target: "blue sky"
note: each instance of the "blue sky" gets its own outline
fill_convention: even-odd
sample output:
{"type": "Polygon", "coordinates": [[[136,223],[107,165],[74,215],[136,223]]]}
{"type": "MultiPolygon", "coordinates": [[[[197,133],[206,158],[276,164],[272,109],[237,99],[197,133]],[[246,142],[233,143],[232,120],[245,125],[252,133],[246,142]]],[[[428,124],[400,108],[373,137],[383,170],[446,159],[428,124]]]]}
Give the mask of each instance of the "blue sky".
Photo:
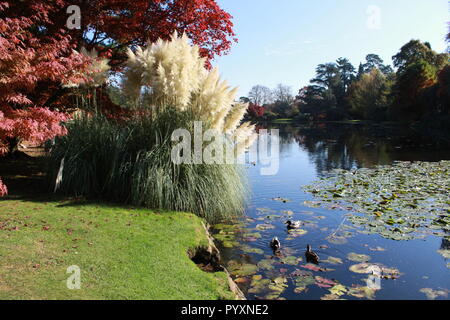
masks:
{"type": "Polygon", "coordinates": [[[219,66],[222,75],[234,86],[240,86],[240,95],[246,95],[253,85],[260,84],[273,88],[280,82],[293,87],[294,94],[313,77],[318,64],[333,61],[340,57],[347,57],[357,67],[368,53],[379,54],[387,63],[392,63],[391,58],[405,43],[412,39],[417,39],[430,42],[434,50],[442,52],[446,49],[445,36],[448,30],[447,23],[450,19],[449,12],[449,2],[444,0],[270,0],[218,0],[219,5],[234,16],[235,31],[240,42],[233,46],[229,55],[217,58],[214,64],[219,66]]]}

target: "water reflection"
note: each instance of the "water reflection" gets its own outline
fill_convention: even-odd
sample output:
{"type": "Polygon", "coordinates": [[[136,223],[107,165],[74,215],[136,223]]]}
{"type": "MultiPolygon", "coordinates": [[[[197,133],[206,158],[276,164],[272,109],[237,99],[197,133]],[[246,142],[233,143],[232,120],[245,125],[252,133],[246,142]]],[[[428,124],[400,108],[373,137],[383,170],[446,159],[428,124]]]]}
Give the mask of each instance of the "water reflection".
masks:
{"type": "Polygon", "coordinates": [[[281,153],[291,150],[293,141],[297,143],[304,151],[308,152],[310,159],[316,166],[318,172],[328,171],[336,168],[349,170],[353,168],[372,167],[376,165],[385,165],[390,164],[394,161],[437,161],[450,159],[450,142],[441,138],[433,138],[421,134],[407,127],[394,127],[375,125],[370,126],[362,125],[328,124],[323,123],[298,127],[286,125],[277,127],[280,131],[281,153]]]}
{"type": "MultiPolygon", "coordinates": [[[[253,196],[248,205],[246,217],[242,219],[240,228],[235,231],[235,241],[241,245],[232,247],[227,232],[219,234],[229,243],[218,243],[225,261],[233,267],[244,265],[249,276],[238,275],[239,284],[249,299],[270,298],[301,299],[321,299],[329,290],[314,283],[319,276],[321,283],[334,280],[344,285],[347,289],[364,286],[367,276],[353,273],[348,270],[355,262],[347,259],[349,252],[370,256],[371,261],[399,269],[403,276],[398,280],[382,280],[383,289],[373,294],[370,298],[383,299],[425,299],[423,288],[443,288],[450,294],[450,271],[445,260],[436,250],[450,249],[450,238],[431,236],[424,240],[404,241],[387,240],[377,235],[361,234],[350,225],[343,224],[347,211],[308,207],[304,202],[314,200],[311,195],[303,192],[301,187],[320,177],[324,171],[335,169],[348,169],[390,164],[394,161],[437,161],[450,159],[450,145],[448,141],[436,140],[405,128],[333,124],[321,124],[297,127],[284,125],[273,127],[280,129],[280,172],[274,176],[261,176],[259,166],[250,166],[248,170],[253,196]],[[304,253],[307,244],[311,244],[322,259],[337,263],[336,265],[324,263],[321,267],[332,271],[317,271],[305,269],[304,253]],[[301,220],[306,233],[296,236],[286,230],[285,221],[290,220],[301,220]],[[282,294],[269,295],[254,289],[255,281],[257,286],[275,280],[279,281],[271,284],[272,288],[283,290],[282,294]],[[274,255],[269,244],[275,235],[282,243],[282,256],[274,255]],[[337,231],[344,236],[336,238],[334,242],[329,241],[330,235],[337,231]],[[288,202],[276,201],[276,198],[287,198],[288,202]],[[306,290],[300,286],[310,282],[314,284],[308,284],[306,290]],[[256,272],[251,268],[258,264],[256,272]],[[417,252],[421,252],[421,256],[417,258],[417,252]]],[[[356,298],[347,294],[346,299],[356,298]]]]}

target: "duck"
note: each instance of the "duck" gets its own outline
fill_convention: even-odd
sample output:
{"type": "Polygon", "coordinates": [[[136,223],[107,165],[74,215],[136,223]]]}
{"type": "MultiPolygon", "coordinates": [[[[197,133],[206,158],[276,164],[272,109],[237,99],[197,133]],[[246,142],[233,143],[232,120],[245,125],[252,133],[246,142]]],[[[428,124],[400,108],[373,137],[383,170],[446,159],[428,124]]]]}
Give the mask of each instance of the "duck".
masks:
{"type": "Polygon", "coordinates": [[[278,238],[276,237],[275,237],[271,240],[270,244],[271,248],[275,251],[279,251],[281,247],[281,244],[278,238]]]}
{"type": "Polygon", "coordinates": [[[301,226],[301,221],[293,221],[289,220],[284,224],[287,224],[287,228],[290,229],[299,229],[301,226]]]}
{"type": "Polygon", "coordinates": [[[319,256],[313,251],[312,250],[310,245],[308,243],[307,247],[307,251],[305,252],[305,256],[308,263],[310,263],[319,264],[319,260],[320,260],[319,256]]]}

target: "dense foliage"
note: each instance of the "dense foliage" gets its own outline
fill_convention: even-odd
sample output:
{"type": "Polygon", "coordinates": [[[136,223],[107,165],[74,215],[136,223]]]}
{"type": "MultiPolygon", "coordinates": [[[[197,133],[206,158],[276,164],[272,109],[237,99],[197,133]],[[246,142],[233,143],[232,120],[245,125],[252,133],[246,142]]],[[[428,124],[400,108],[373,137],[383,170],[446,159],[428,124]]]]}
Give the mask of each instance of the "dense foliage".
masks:
{"type": "MultiPolygon", "coordinates": [[[[158,38],[169,39],[174,31],[187,34],[193,42],[199,46],[200,54],[207,59],[203,62],[207,64],[215,55],[227,52],[234,40],[231,16],[220,8],[214,0],[172,0],[136,1],[100,0],[91,1],[79,0],[72,1],[60,0],[37,0],[33,1],[0,1],[0,110],[10,123],[16,116],[14,110],[34,107],[56,109],[70,109],[76,106],[75,99],[68,99],[69,96],[78,95],[77,84],[97,79],[92,75],[99,68],[105,71],[108,64],[115,70],[123,67],[123,62],[127,60],[126,49],[130,46],[142,45],[148,42],[155,42],[158,38]],[[78,5],[81,10],[82,20],[81,29],[70,30],[66,26],[69,15],[66,11],[70,5],[78,5]],[[91,49],[97,50],[93,55],[91,49]]],[[[33,109],[26,115],[35,122],[40,120],[32,115],[38,112],[33,109]]],[[[4,147],[6,135],[0,131],[0,142],[4,147]]],[[[48,126],[46,122],[39,127],[48,126]]],[[[13,137],[19,139],[24,137],[13,137]]]]}
{"type": "Polygon", "coordinates": [[[366,61],[355,68],[347,58],[340,58],[333,62],[321,64],[316,68],[316,76],[311,80],[309,85],[302,88],[296,97],[283,98],[283,94],[275,94],[281,90],[271,90],[260,85],[256,86],[250,91],[248,100],[265,107],[266,111],[264,117],[253,115],[254,119],[260,121],[284,118],[295,118],[300,121],[313,120],[321,121],[326,120],[352,120],[397,121],[409,123],[418,122],[425,126],[433,125],[437,128],[441,128],[450,121],[449,108],[449,53],[438,53],[432,50],[431,45],[417,40],[412,40],[401,48],[397,54],[392,57],[394,67],[387,65],[377,54],[367,54],[366,61]],[[430,119],[440,119],[432,123],[430,119]]]}
{"type": "Polygon", "coordinates": [[[10,154],[17,150],[19,143],[23,140],[39,143],[66,133],[60,123],[68,117],[59,111],[70,111],[83,105],[100,103],[100,107],[115,116],[122,116],[122,110],[110,100],[104,89],[104,85],[108,70],[112,67],[113,71],[120,70],[127,59],[126,50],[129,46],[136,46],[154,42],[158,39],[169,39],[175,31],[186,33],[194,44],[198,45],[200,54],[206,59],[202,62],[208,66],[215,55],[226,53],[236,39],[232,27],[231,16],[219,7],[215,0],[140,0],[134,1],[110,0],[48,0],[18,1],[0,0],[0,156],[10,154]],[[69,6],[79,6],[81,13],[81,28],[68,28],[67,23],[71,17],[67,10],[69,6]],[[88,90],[80,84],[96,87],[88,90]]]}

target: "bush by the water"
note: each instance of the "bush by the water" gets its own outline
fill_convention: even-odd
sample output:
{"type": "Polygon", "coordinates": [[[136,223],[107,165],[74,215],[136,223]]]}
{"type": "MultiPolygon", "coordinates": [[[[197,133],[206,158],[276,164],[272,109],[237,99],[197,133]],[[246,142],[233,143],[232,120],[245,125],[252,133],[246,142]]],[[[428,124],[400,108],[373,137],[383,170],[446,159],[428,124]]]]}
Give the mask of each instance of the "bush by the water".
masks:
{"type": "Polygon", "coordinates": [[[137,117],[125,123],[120,123],[106,118],[100,115],[89,118],[83,117],[75,120],[68,124],[69,135],[57,139],[51,154],[49,176],[52,187],[60,174],[59,192],[73,196],[98,197],[145,207],[191,212],[195,213],[211,221],[236,215],[242,212],[246,189],[243,168],[238,165],[174,164],[171,159],[172,142],[171,137],[173,131],[178,128],[192,128],[193,124],[188,114],[170,109],[153,120],[148,117],[137,117]]]}

